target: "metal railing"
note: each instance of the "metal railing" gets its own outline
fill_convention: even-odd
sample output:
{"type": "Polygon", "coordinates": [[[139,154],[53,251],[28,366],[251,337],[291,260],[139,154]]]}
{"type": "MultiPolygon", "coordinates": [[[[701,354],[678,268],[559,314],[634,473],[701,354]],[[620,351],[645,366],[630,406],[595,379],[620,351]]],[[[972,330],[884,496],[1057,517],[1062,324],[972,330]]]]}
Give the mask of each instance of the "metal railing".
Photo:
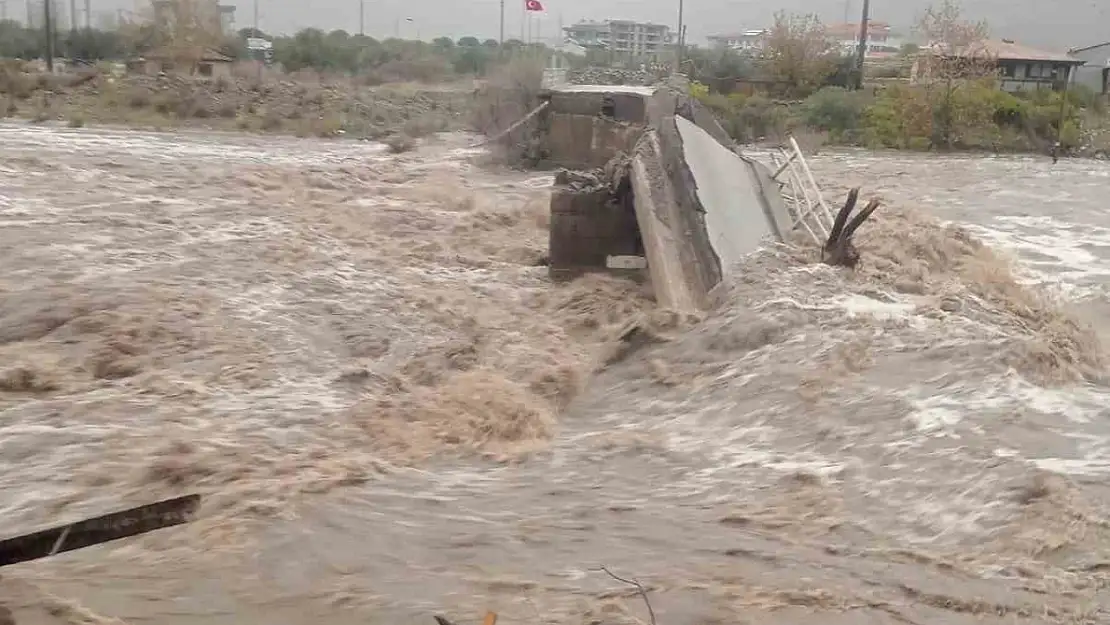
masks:
{"type": "Polygon", "coordinates": [[[776,168],[771,177],[779,183],[782,195],[792,220],[792,229],[800,227],[809,234],[817,245],[823,245],[829,236],[834,220],[833,213],[825,201],[821,191],[796,140],[791,135],[786,145],[780,147],[770,157],[776,168]]]}

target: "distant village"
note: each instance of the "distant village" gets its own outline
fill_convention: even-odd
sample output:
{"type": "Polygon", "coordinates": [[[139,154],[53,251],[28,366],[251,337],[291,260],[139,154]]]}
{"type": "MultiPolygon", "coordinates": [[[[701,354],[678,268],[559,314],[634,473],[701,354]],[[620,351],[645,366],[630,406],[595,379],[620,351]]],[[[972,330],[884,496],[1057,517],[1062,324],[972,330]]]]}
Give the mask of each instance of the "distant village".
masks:
{"type": "MultiPolygon", "coordinates": [[[[982,51],[997,62],[1001,78],[1000,88],[1007,91],[1020,91],[1044,88],[1058,88],[1061,84],[1082,83],[1101,94],[1110,94],[1110,42],[1101,42],[1064,51],[1044,50],[1024,45],[1010,39],[984,41],[982,51]]],[[[603,50],[618,58],[637,59],[667,58],[678,40],[669,25],[614,19],[602,21],[582,21],[564,28],[564,44],[586,51],[603,50]]],[[[882,21],[872,20],[869,24],[866,36],[865,62],[880,62],[912,57],[924,43],[882,21]]],[[[770,32],[769,28],[756,28],[709,35],[706,39],[710,48],[730,51],[757,58],[764,53],[770,32]]],[[[856,54],[860,48],[860,23],[842,22],[824,25],[825,31],[832,47],[846,54],[856,54]]]]}

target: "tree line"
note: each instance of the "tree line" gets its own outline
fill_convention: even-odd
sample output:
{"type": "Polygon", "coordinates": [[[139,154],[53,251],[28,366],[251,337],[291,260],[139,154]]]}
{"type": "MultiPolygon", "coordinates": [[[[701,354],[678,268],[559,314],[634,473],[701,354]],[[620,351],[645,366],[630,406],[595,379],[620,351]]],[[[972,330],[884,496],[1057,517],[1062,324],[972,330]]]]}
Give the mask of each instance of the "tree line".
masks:
{"type": "MultiPolygon", "coordinates": [[[[377,39],[340,30],[326,31],[307,27],[291,35],[272,35],[246,27],[233,36],[174,37],[172,33],[159,33],[151,25],[114,30],[82,29],[54,33],[56,49],[61,56],[88,61],[123,60],[136,57],[178,39],[205,40],[206,46],[238,59],[251,59],[251,53],[247,48],[247,37],[261,37],[273,43],[273,62],[290,71],[307,69],[354,74],[405,68],[421,70],[431,79],[446,73],[483,74],[500,56],[531,48],[542,49],[538,44],[530,45],[511,38],[502,45],[496,40],[468,36],[455,40],[443,36],[428,42],[395,38],[377,39]]],[[[30,29],[13,20],[0,21],[0,58],[39,59],[46,47],[43,28],[30,29]]]]}

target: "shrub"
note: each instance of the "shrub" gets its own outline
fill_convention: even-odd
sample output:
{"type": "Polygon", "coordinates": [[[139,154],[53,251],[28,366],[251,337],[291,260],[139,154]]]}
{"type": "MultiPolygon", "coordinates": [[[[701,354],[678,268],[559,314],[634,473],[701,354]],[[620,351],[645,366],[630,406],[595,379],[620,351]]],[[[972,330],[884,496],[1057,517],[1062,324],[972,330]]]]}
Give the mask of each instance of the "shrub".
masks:
{"type": "Polygon", "coordinates": [[[785,136],[789,125],[789,116],[786,108],[761,95],[745,96],[738,94],[723,95],[713,94],[702,98],[702,102],[713,112],[726,132],[740,143],[748,143],[763,140],[777,140],[785,136]]]}
{"type": "Polygon", "coordinates": [[[696,99],[703,100],[709,96],[709,87],[697,81],[691,81],[689,84],[689,95],[696,99]]]}
{"type": "Polygon", "coordinates": [[[414,149],[416,145],[416,140],[406,134],[398,134],[389,138],[386,142],[390,152],[394,154],[398,154],[410,151],[414,149]]]}
{"type": "MultiPolygon", "coordinates": [[[[543,75],[543,60],[520,56],[499,67],[489,77],[485,84],[476,91],[469,123],[473,129],[488,136],[496,136],[520,120],[538,105],[543,75]]],[[[516,131],[501,144],[506,147],[502,155],[508,164],[539,160],[538,146],[531,140],[535,127],[535,119],[516,131]]]]}
{"type": "Polygon", "coordinates": [[[842,140],[848,135],[855,133],[861,126],[865,112],[872,99],[868,94],[858,91],[852,91],[839,87],[824,87],[805,100],[801,107],[801,117],[805,124],[811,128],[830,132],[833,141],[842,140]]]}
{"type": "Polygon", "coordinates": [[[280,129],[282,127],[283,123],[282,119],[272,112],[268,112],[262,119],[260,126],[261,130],[268,131],[272,131],[280,129]]]}
{"type": "Polygon", "coordinates": [[[910,148],[928,147],[933,130],[933,115],[927,92],[922,88],[905,85],[894,85],[878,92],[874,101],[865,109],[863,121],[863,141],[871,147],[910,148]]]}
{"type": "Polygon", "coordinates": [[[176,104],[171,96],[164,94],[154,100],[153,104],[155,109],[159,114],[166,115],[175,109],[176,104]]]}

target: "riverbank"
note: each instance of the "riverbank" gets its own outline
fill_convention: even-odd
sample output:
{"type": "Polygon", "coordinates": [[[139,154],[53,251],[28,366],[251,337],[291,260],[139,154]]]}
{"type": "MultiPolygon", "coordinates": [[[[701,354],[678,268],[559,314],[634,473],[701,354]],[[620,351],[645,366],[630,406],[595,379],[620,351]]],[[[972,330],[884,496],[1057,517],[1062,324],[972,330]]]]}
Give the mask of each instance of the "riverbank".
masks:
{"type": "Polygon", "coordinates": [[[53,75],[10,71],[0,79],[0,106],[4,116],[38,122],[60,122],[76,128],[88,125],[111,125],[150,130],[185,128],[320,137],[341,137],[382,140],[392,137],[418,138],[437,132],[460,130],[469,126],[473,88],[470,84],[430,86],[409,83],[364,87],[341,81],[305,83],[286,79],[252,79],[225,77],[209,80],[170,75],[148,76],[141,75],[113,76],[109,74],[53,75]]]}
{"type": "Polygon", "coordinates": [[[702,88],[696,95],[715,112],[727,131],[740,143],[778,142],[788,134],[806,136],[810,147],[825,145],[918,151],[955,151],[1005,153],[1049,153],[1057,140],[1061,143],[1060,155],[1110,158],[1110,116],[1104,102],[1094,93],[1077,88],[1064,94],[1046,90],[1025,94],[1012,94],[1000,91],[989,81],[965,84],[943,93],[925,86],[897,84],[854,92],[836,87],[825,87],[803,100],[779,101],[761,95],[711,94],[702,88]]]}

